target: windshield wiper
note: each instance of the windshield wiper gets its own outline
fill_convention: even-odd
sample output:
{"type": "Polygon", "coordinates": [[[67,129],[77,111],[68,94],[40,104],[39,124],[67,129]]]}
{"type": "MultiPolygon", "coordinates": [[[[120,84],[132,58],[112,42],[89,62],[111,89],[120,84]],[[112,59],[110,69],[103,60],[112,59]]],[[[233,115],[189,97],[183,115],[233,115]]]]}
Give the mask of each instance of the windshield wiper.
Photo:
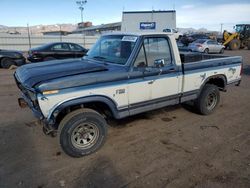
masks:
{"type": "Polygon", "coordinates": [[[108,60],[106,60],[108,59],[102,56],[94,56],[93,59],[101,60],[104,64],[104,65],[108,65],[108,63],[106,62],[112,63],[114,63],[108,60]]]}

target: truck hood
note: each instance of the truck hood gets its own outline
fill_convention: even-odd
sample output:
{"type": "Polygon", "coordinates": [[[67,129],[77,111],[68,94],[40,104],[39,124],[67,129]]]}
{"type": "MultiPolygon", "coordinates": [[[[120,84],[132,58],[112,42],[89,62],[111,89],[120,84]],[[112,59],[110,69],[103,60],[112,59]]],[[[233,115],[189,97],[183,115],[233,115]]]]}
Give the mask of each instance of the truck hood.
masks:
{"type": "Polygon", "coordinates": [[[97,62],[93,60],[85,59],[69,59],[65,60],[58,60],[45,62],[28,64],[20,67],[16,70],[15,75],[16,79],[24,86],[28,88],[32,88],[33,87],[37,84],[41,83],[44,81],[46,81],[58,78],[87,73],[104,71],[108,70],[105,65],[97,62]]]}

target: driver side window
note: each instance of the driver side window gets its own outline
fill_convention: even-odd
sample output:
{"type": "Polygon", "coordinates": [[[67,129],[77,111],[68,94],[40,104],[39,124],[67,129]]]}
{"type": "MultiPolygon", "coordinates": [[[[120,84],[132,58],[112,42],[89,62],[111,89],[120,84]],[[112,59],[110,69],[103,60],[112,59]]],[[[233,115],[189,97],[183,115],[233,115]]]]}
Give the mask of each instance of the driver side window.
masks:
{"type": "Polygon", "coordinates": [[[171,52],[168,40],[166,38],[162,37],[151,37],[144,39],[143,45],[142,45],[134,64],[134,67],[153,67],[166,66],[172,64],[172,59],[171,52]],[[159,63],[160,61],[160,65],[159,63]]]}

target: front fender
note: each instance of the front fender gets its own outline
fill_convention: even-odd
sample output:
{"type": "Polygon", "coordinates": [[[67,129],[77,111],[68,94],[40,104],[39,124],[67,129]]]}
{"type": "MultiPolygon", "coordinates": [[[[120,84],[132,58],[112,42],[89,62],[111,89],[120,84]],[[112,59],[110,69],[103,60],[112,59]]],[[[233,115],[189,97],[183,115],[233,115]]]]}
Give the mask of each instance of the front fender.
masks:
{"type": "Polygon", "coordinates": [[[105,96],[97,95],[95,96],[90,96],[73,99],[66,101],[59,105],[48,115],[47,120],[49,122],[51,122],[52,118],[55,118],[62,110],[71,106],[72,106],[89,103],[94,102],[98,102],[105,103],[110,109],[112,113],[115,118],[119,119],[119,115],[117,107],[117,104],[111,99],[105,96]]]}

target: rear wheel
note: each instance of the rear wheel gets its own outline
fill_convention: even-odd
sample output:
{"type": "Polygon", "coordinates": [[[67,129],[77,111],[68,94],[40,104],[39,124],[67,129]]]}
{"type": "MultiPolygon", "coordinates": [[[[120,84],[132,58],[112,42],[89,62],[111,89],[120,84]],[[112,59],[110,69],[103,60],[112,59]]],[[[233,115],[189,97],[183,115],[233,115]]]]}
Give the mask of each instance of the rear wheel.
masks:
{"type": "Polygon", "coordinates": [[[204,53],[208,54],[209,53],[209,49],[207,47],[204,51],[204,53]]]}
{"type": "Polygon", "coordinates": [[[65,117],[61,122],[59,126],[59,134],[60,144],[64,152],[69,155],[73,157],[79,157],[87,155],[92,153],[99,149],[104,143],[106,138],[107,132],[107,125],[105,120],[100,114],[93,110],[89,109],[79,109],[72,112],[65,116],[65,117]]]}
{"type": "Polygon", "coordinates": [[[214,85],[210,84],[206,84],[202,90],[199,97],[197,98],[195,102],[195,106],[199,113],[203,115],[207,115],[212,113],[216,108],[219,103],[220,99],[220,95],[218,87],[214,85]]]}
{"type": "Polygon", "coordinates": [[[233,39],[229,44],[230,51],[231,50],[239,50],[240,48],[241,43],[240,40],[236,39],[233,39]]]}
{"type": "Polygon", "coordinates": [[[12,59],[8,58],[3,58],[1,61],[1,67],[7,69],[11,67],[13,65],[15,65],[15,63],[12,59]]]}

